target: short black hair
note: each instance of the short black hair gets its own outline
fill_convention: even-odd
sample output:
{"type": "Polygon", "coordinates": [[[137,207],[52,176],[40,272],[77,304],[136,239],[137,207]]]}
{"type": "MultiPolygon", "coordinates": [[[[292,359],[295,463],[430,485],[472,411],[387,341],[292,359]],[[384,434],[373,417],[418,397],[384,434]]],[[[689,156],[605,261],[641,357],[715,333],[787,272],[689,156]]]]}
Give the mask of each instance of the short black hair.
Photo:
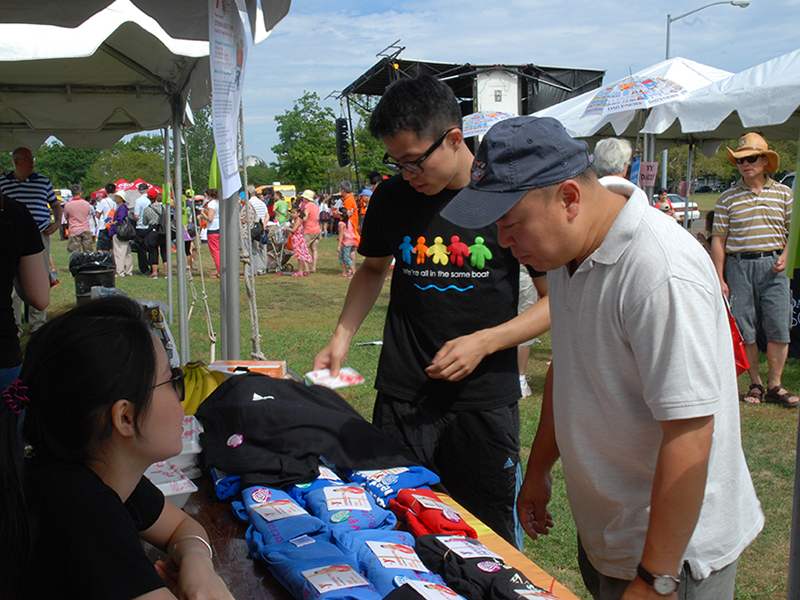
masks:
{"type": "Polygon", "coordinates": [[[369,123],[369,131],[376,138],[395,135],[404,130],[413,132],[421,138],[435,139],[449,128],[462,127],[462,116],[458,102],[449,86],[430,75],[423,75],[413,79],[401,79],[388,86],[372,114],[369,123]]]}

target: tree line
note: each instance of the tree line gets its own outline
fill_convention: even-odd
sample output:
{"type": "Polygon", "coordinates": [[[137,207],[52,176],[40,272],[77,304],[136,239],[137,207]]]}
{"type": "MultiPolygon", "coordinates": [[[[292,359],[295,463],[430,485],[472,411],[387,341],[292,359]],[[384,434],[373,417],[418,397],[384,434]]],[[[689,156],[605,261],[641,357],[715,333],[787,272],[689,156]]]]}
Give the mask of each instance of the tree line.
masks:
{"type": "MultiPolygon", "coordinates": [[[[350,108],[353,120],[351,159],[355,151],[357,163],[344,168],[338,166],[335,143],[335,112],[329,107],[322,107],[317,93],[307,91],[293,103],[293,107],[275,118],[279,142],[271,148],[277,158],[268,165],[250,166],[247,170],[248,182],[257,185],[270,184],[275,181],[294,185],[299,190],[306,189],[336,191],[342,178],[366,183],[369,173],[375,169],[386,172],[381,163],[384,152],[381,142],[370,135],[366,125],[377,98],[363,96],[351,97],[350,108]]],[[[118,142],[113,148],[104,150],[67,148],[57,140],[44,145],[35,152],[37,171],[49,177],[56,188],[67,188],[79,182],[85,190],[95,190],[121,178],[132,180],[138,177],[159,185],[164,181],[164,149],[163,136],[159,134],[137,134],[118,142]]],[[[199,192],[207,187],[211,160],[214,147],[210,106],[194,112],[194,126],[185,130],[185,146],[189,156],[189,166],[184,155],[182,159],[183,182],[188,188],[190,168],[193,188],[199,192]]],[[[717,155],[709,159],[697,150],[692,170],[694,179],[712,178],[729,183],[738,179],[738,170],[727,161],[725,146],[736,147],[737,140],[722,141],[717,155]]],[[[798,149],[795,141],[770,141],[770,147],[780,153],[781,163],[778,178],[795,169],[798,149]]],[[[685,180],[688,151],[686,144],[669,150],[668,177],[672,182],[685,180]]],[[[13,169],[10,153],[0,153],[0,168],[4,173],[13,169]]]]}

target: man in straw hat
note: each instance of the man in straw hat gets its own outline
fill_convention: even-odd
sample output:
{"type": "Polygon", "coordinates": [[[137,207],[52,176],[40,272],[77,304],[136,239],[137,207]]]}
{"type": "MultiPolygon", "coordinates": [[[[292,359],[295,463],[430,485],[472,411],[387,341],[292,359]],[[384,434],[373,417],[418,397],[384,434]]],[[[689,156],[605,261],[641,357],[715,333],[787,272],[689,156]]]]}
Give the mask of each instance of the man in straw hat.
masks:
{"type": "Polygon", "coordinates": [[[761,530],[764,520],[741,448],[738,407],[729,400],[736,392],[736,378],[729,324],[713,265],[700,244],[662,212],[651,210],[644,192],[629,182],[612,176],[598,180],[589,162],[587,143],[571,139],[558,121],[550,118],[520,117],[500,122],[487,133],[476,155],[469,183],[440,214],[461,227],[479,227],[496,221],[499,241],[522,262],[548,274],[553,359],[546,377],[541,416],[517,505],[520,520],[531,538],[548,532],[555,519],[548,510],[554,463],[561,457],[568,497],[579,535],[578,558],[584,581],[595,599],[672,598],[688,589],[697,599],[733,599],[737,557],[761,530]]]}
{"type": "Polygon", "coordinates": [[[781,381],[789,345],[792,309],[790,282],[784,271],[793,198],[791,189],[773,180],[768,174],[776,171],[779,165],[779,156],[758,133],[750,132],[741,137],[736,150],[727,147],[728,160],[739,170],[742,177],[735,186],[721,194],[716,203],[713,228],[712,257],[724,294],[730,297],[732,313],[741,332],[749,362],[750,388],[742,401],[753,404],[765,401],[787,407],[797,407],[799,399],[784,388],[781,381]],[[755,337],[760,315],[760,322],[766,336],[769,369],[766,391],[759,373],[759,352],[755,337]]]}

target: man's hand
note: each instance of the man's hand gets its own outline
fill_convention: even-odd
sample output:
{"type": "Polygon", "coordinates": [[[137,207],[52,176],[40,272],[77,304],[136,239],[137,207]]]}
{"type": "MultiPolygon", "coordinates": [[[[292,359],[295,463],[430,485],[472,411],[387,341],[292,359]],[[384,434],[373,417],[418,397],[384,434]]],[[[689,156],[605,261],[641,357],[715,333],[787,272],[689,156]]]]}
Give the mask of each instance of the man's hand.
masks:
{"type": "Polygon", "coordinates": [[[347,356],[349,349],[349,345],[346,341],[338,339],[335,335],[315,357],[313,364],[313,370],[317,370],[327,368],[330,370],[331,376],[336,377],[347,356]]]}
{"type": "Polygon", "coordinates": [[[630,584],[622,596],[621,600],[677,600],[677,594],[673,594],[666,596],[658,594],[654,589],[638,577],[636,577],[630,584]]]}
{"type": "Polygon", "coordinates": [[[547,535],[554,524],[553,518],[547,507],[551,497],[552,479],[552,474],[549,472],[539,475],[527,472],[519,492],[517,503],[518,516],[521,524],[526,533],[533,539],[537,538],[539,534],[547,535]]]}
{"type": "Polygon", "coordinates": [[[49,236],[59,230],[60,224],[55,222],[52,222],[42,233],[49,236]]]}
{"type": "Polygon", "coordinates": [[[786,253],[784,250],[779,256],[775,263],[772,267],[773,273],[779,273],[785,270],[787,257],[786,258],[786,253]]]}
{"type": "Polygon", "coordinates": [[[437,352],[430,365],[425,370],[426,374],[433,379],[442,379],[453,382],[458,381],[471,374],[487,354],[487,345],[480,331],[475,333],[459,337],[449,341],[437,352]]]}

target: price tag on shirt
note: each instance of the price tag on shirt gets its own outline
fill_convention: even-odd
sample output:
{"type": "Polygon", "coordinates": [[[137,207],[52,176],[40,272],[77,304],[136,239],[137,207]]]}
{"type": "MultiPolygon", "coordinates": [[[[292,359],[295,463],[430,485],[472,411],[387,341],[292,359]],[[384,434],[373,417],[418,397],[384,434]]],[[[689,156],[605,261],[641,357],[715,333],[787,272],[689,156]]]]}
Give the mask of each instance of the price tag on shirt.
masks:
{"type": "Polygon", "coordinates": [[[516,589],[513,591],[518,594],[522,598],[540,599],[549,600],[560,600],[559,597],[545,590],[516,589]]]}
{"type": "Polygon", "coordinates": [[[328,511],[351,510],[370,511],[371,507],[367,496],[367,492],[362,488],[355,486],[342,486],[338,487],[328,487],[324,488],[324,494],[328,511]]]}
{"type": "Polygon", "coordinates": [[[330,469],[324,466],[319,466],[319,478],[331,481],[338,481],[340,478],[330,469]]]}
{"type": "Polygon", "coordinates": [[[390,475],[397,475],[408,471],[409,469],[406,467],[398,467],[396,468],[392,468],[380,470],[365,470],[360,472],[366,479],[371,480],[378,481],[382,480],[385,476],[390,475]]]}
{"type": "Polygon", "coordinates": [[[255,512],[269,522],[275,521],[290,517],[299,516],[306,516],[309,514],[295,502],[289,499],[280,499],[256,505],[252,508],[252,512],[255,512]]]}
{"type": "Polygon", "coordinates": [[[454,600],[458,598],[458,594],[449,588],[440,584],[418,581],[408,581],[403,585],[409,585],[420,595],[427,600],[454,600]]]}
{"type": "Polygon", "coordinates": [[[465,559],[478,558],[496,558],[502,560],[501,556],[493,552],[481,543],[461,536],[438,536],[437,539],[459,556],[465,559]]]}
{"type": "Polygon", "coordinates": [[[320,594],[336,590],[369,585],[369,582],[348,565],[334,565],[307,570],[300,573],[320,594]]]}
{"type": "Polygon", "coordinates": [[[447,509],[457,513],[457,512],[448,505],[442,502],[424,495],[419,495],[413,494],[413,498],[420,504],[425,508],[441,510],[443,511],[447,509]]]}
{"type": "Polygon", "coordinates": [[[423,572],[429,572],[412,547],[406,545],[387,542],[367,541],[367,545],[373,552],[383,567],[389,569],[408,569],[423,572]]]}

